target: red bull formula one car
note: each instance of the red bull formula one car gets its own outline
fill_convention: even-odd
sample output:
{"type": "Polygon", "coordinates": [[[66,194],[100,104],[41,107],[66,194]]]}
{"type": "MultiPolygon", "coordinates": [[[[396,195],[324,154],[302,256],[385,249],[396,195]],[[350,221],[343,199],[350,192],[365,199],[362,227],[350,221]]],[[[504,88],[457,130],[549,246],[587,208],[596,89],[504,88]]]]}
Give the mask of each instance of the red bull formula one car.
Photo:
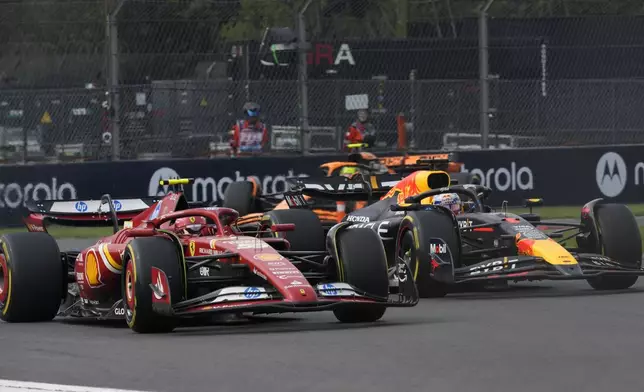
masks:
{"type": "MultiPolygon", "coordinates": [[[[416,171],[390,187],[387,176],[369,176],[361,178],[305,178],[285,196],[291,208],[308,208],[300,195],[339,200],[358,200],[379,195],[380,199],[366,207],[348,214],[342,221],[347,230],[368,228],[379,234],[384,245],[390,267],[400,263],[410,266],[421,297],[442,297],[459,284],[475,282],[585,279],[595,290],[630,288],[644,272],[642,268],[642,247],[639,227],[631,211],[625,205],[605,203],[602,199],[592,200],[581,208],[579,224],[542,221],[537,214],[512,214],[505,208],[497,212],[483,202],[492,193],[490,188],[475,184],[451,185],[449,173],[442,171],[416,171]],[[464,201],[465,211],[456,215],[449,209],[431,202],[436,195],[457,193],[464,201]],[[576,240],[576,246],[564,245],[571,239],[576,240]]],[[[540,199],[532,199],[526,204],[532,207],[541,204],[540,199]]]]}
{"type": "MultiPolygon", "coordinates": [[[[413,285],[390,287],[393,275],[404,271],[388,271],[385,252],[378,236],[371,230],[350,231],[339,228],[328,234],[309,239],[304,249],[296,249],[286,240],[275,235],[288,230],[298,235],[302,229],[291,223],[266,225],[251,233],[242,233],[234,223],[239,218],[236,210],[216,207],[190,208],[182,192],[172,192],[161,199],[113,199],[107,194],[99,201],[40,201],[29,204],[30,214],[25,220],[30,232],[7,234],[0,237],[0,319],[10,322],[47,321],[59,316],[125,319],[131,329],[139,333],[171,332],[182,318],[197,318],[218,313],[281,313],[332,310],[338,320],[345,322],[373,322],[381,318],[388,306],[415,306],[418,301],[418,293],[413,285]],[[45,230],[48,222],[78,225],[105,222],[114,224],[114,234],[81,251],[60,251],[55,240],[45,230]],[[123,222],[125,227],[119,230],[118,222],[123,222]]],[[[294,221],[302,222],[317,218],[311,211],[289,211],[294,221]]],[[[161,181],[161,185],[189,184],[189,179],[161,181]]]]}

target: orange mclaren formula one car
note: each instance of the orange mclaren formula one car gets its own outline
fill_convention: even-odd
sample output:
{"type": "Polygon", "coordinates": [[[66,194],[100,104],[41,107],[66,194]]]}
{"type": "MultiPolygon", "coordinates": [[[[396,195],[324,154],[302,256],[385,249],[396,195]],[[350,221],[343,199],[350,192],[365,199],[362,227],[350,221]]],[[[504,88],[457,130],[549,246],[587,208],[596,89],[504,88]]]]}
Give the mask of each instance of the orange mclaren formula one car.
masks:
{"type": "MultiPolygon", "coordinates": [[[[450,173],[452,183],[464,184],[481,183],[472,173],[461,172],[462,163],[453,161],[453,154],[446,153],[393,156],[378,158],[372,153],[355,151],[350,154],[348,161],[337,161],[320,164],[321,175],[325,177],[346,177],[351,178],[357,175],[382,175],[387,174],[391,176],[387,181],[399,180],[411,172],[424,169],[442,170],[450,173]]],[[[264,193],[257,181],[243,181],[230,184],[225,191],[223,206],[237,210],[241,214],[239,224],[257,222],[266,211],[285,209],[289,207],[281,194],[272,195],[264,193]]],[[[331,225],[340,222],[348,212],[363,208],[367,205],[367,201],[346,201],[314,200],[305,195],[306,200],[314,203],[313,210],[324,224],[331,225]]],[[[362,145],[350,145],[355,150],[362,145]]]]}
{"type": "MultiPolygon", "coordinates": [[[[591,200],[580,209],[580,223],[542,221],[535,213],[516,215],[503,208],[498,212],[483,203],[493,191],[489,188],[474,184],[452,185],[446,171],[416,171],[391,186],[387,179],[388,175],[326,178],[316,181],[309,178],[303,179],[284,196],[291,209],[309,208],[302,196],[307,195],[316,199],[359,200],[385,193],[378,201],[348,214],[333,230],[340,226],[349,228],[369,228],[379,235],[385,248],[390,269],[395,269],[398,262],[411,267],[411,276],[396,275],[402,282],[411,277],[416,283],[421,297],[441,297],[466,283],[486,284],[538,280],[585,280],[596,290],[616,290],[630,288],[644,272],[642,268],[642,244],[638,225],[631,211],[625,205],[606,203],[601,199],[591,200]],[[576,246],[565,245],[571,239],[576,240],[576,246]]],[[[531,208],[542,204],[541,199],[529,199],[525,204],[531,208]]],[[[276,211],[265,213],[264,220],[276,224],[282,223],[271,217],[276,211]]]]}

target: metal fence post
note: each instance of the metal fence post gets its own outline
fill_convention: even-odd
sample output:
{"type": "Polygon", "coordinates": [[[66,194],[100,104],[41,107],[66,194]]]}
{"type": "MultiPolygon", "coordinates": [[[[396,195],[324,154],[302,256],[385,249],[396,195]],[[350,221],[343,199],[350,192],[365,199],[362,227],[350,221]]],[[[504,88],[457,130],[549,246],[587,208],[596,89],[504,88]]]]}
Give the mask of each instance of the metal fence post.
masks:
{"type": "Polygon", "coordinates": [[[489,140],[489,83],[488,42],[487,11],[495,0],[488,0],[486,4],[479,10],[479,64],[480,98],[480,124],[482,139],[482,148],[487,149],[489,145],[488,138],[489,140]]]}
{"type": "Polygon", "coordinates": [[[409,134],[407,137],[406,149],[414,149],[416,146],[416,130],[418,129],[418,125],[416,117],[417,91],[416,79],[417,79],[417,69],[412,69],[409,76],[410,82],[410,118],[410,122],[412,125],[409,134]]]}
{"type": "Polygon", "coordinates": [[[120,161],[120,102],[119,79],[119,67],[120,63],[119,58],[117,16],[126,0],[121,0],[118,4],[113,12],[107,14],[107,40],[109,47],[109,83],[110,89],[109,104],[112,120],[110,123],[111,127],[111,132],[112,160],[120,161]]]}
{"type": "Polygon", "coordinates": [[[307,155],[310,151],[309,122],[308,91],[308,74],[306,53],[307,47],[306,32],[304,14],[313,0],[308,0],[303,7],[298,13],[297,23],[298,31],[298,57],[299,61],[298,74],[298,80],[300,96],[300,113],[301,141],[302,153],[307,155]]]}

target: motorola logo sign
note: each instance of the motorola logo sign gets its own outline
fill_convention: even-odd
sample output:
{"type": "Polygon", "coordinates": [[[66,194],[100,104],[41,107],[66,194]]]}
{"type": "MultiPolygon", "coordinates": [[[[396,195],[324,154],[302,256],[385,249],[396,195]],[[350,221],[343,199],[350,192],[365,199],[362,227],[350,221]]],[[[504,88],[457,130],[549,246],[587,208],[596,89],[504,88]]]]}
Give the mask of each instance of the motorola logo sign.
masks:
{"type": "MultiPolygon", "coordinates": [[[[274,176],[266,175],[261,177],[253,174],[248,176],[242,175],[240,171],[235,171],[233,176],[225,176],[217,178],[209,177],[195,177],[191,189],[192,202],[213,202],[223,200],[225,190],[230,183],[238,181],[250,180],[252,177],[259,182],[263,191],[269,193],[277,193],[282,192],[288,189],[287,178],[296,176],[301,178],[309,176],[303,173],[295,174],[294,170],[290,169],[288,173],[278,174],[274,176]]],[[[158,181],[173,178],[180,178],[179,173],[174,169],[167,167],[163,167],[156,170],[151,176],[148,187],[148,196],[165,196],[169,191],[170,186],[161,186],[158,181]]]]}
{"type": "Polygon", "coordinates": [[[532,171],[529,167],[517,165],[514,161],[510,163],[509,167],[491,168],[484,170],[479,168],[467,169],[465,165],[462,165],[461,172],[468,172],[479,177],[482,185],[499,191],[534,190],[534,176],[532,171]]]}
{"type": "Polygon", "coordinates": [[[619,154],[612,152],[608,152],[601,156],[597,163],[596,170],[596,181],[599,189],[606,197],[616,197],[625,189],[627,182],[627,168],[624,160],[619,154]]]}

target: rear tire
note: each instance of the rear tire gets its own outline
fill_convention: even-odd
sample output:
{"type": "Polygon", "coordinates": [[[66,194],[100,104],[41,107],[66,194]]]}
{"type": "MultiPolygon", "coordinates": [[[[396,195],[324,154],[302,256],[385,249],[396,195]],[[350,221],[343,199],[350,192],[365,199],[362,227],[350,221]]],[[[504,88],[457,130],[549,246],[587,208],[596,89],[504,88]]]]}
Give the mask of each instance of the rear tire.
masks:
{"type": "MultiPolygon", "coordinates": [[[[633,214],[625,205],[617,204],[598,204],[595,216],[599,230],[600,247],[599,252],[629,267],[640,268],[642,263],[642,246],[639,226],[633,214]]],[[[629,288],[637,282],[639,276],[605,276],[588,279],[590,286],[597,290],[620,290],[629,288]]]]}
{"type": "Polygon", "coordinates": [[[322,251],[326,250],[324,229],[317,215],[310,210],[304,209],[285,209],[283,210],[274,210],[266,213],[262,218],[262,224],[268,225],[277,224],[295,224],[295,230],[290,232],[283,232],[275,233],[275,237],[285,238],[290,244],[290,250],[295,251],[322,251]]]}
{"type": "Polygon", "coordinates": [[[428,211],[415,211],[407,214],[400,226],[396,250],[396,255],[403,258],[409,252],[409,264],[421,298],[437,298],[446,296],[449,290],[449,285],[444,282],[437,281],[430,276],[431,268],[430,246],[429,238],[440,238],[447,244],[450,249],[454,262],[454,268],[460,267],[461,244],[459,232],[450,216],[442,212],[428,211]]]}
{"type": "Polygon", "coordinates": [[[167,333],[173,331],[177,324],[177,320],[169,315],[163,315],[159,311],[171,312],[171,306],[181,301],[184,293],[184,285],[179,250],[171,240],[163,237],[147,237],[133,239],[128,245],[124,257],[124,272],[122,278],[122,296],[126,322],[133,331],[140,333],[167,333]],[[164,293],[170,297],[170,304],[154,303],[153,298],[154,293],[150,286],[159,275],[152,277],[152,268],[156,268],[165,274],[170,292],[164,293]]]}
{"type": "Polygon", "coordinates": [[[21,232],[3,235],[0,239],[1,246],[0,251],[0,319],[9,322],[40,322],[53,320],[58,312],[66,291],[67,265],[62,262],[59,248],[54,238],[46,233],[21,232]]]}
{"type": "MultiPolygon", "coordinates": [[[[339,263],[341,270],[339,274],[340,280],[372,295],[388,298],[389,290],[389,284],[386,253],[380,238],[375,232],[369,229],[346,229],[338,232],[337,243],[340,258],[339,263]]],[[[334,315],[340,321],[345,323],[374,322],[382,318],[386,310],[386,306],[379,304],[348,304],[334,310],[334,315]]]]}
{"type": "Polygon", "coordinates": [[[221,207],[229,208],[238,211],[240,218],[253,212],[254,212],[255,199],[254,190],[254,184],[249,181],[240,181],[236,182],[233,182],[229,184],[224,193],[224,199],[221,207]]]}

